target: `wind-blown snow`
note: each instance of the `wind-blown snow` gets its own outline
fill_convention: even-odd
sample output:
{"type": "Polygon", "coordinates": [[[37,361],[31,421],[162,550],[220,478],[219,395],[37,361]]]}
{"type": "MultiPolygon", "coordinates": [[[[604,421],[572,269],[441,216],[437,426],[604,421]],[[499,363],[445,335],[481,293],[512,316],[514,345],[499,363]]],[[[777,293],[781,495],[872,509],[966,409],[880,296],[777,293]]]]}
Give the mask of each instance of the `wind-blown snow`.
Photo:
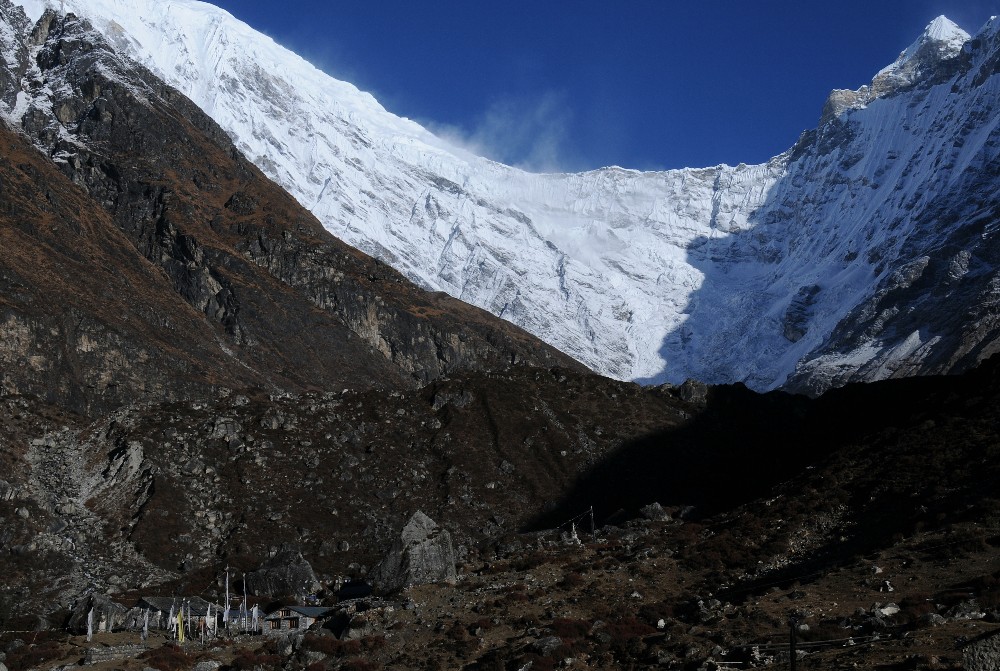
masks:
{"type": "MultiPolygon", "coordinates": [[[[790,151],[762,165],[642,172],[614,167],[577,174],[532,174],[475,156],[386,111],[372,96],[329,76],[216,7],[192,0],[66,0],[66,9],[89,19],[112,43],[190,97],[228,132],[245,154],[314,213],[333,234],[395,266],[423,286],[447,292],[512,321],[602,373],[622,379],[725,382],[741,380],[760,390],[781,385],[799,367],[833,380],[844,370],[879,358],[909,357],[933,339],[904,334],[905,342],[881,343],[875,331],[849,356],[829,351],[832,332],[873,294],[904,255],[905,242],[924,225],[920,208],[948,191],[964,172],[996,157],[996,84],[982,87],[970,105],[986,116],[966,130],[951,121],[955,97],[946,86],[935,87],[918,100],[899,94],[956,61],[970,36],[942,16],[863,90],[834,92],[821,126],[790,151]]],[[[45,9],[44,0],[19,0],[34,19],[45,9]]]]}

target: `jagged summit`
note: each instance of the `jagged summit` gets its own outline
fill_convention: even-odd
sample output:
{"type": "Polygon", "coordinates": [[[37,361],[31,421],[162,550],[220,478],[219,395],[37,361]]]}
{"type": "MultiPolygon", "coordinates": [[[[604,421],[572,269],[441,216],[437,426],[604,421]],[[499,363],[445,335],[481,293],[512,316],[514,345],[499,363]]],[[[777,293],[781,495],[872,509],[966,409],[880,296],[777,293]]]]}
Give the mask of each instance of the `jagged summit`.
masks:
{"type": "Polygon", "coordinates": [[[959,46],[969,39],[970,35],[959,26],[944,15],[940,15],[928,24],[921,38],[935,41],[950,42],[958,42],[959,46]]]}
{"type": "Polygon", "coordinates": [[[961,52],[963,46],[970,38],[969,34],[949,19],[942,15],[933,20],[925,29],[921,36],[899,55],[896,61],[879,72],[873,80],[873,88],[896,88],[914,83],[927,74],[927,70],[942,62],[953,58],[961,52]]]}
{"type": "Polygon", "coordinates": [[[878,72],[870,83],[856,90],[838,89],[832,91],[825,105],[821,119],[822,126],[846,111],[864,108],[875,100],[921,83],[931,83],[953,72],[952,63],[971,36],[943,14],[930,22],[920,36],[898,56],[895,61],[878,72]]]}

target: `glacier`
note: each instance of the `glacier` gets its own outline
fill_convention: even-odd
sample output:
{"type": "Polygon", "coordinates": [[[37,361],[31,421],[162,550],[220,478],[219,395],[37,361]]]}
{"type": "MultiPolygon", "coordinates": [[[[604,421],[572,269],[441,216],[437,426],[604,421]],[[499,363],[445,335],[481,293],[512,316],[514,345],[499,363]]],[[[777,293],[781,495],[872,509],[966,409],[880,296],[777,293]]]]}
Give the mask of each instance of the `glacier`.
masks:
{"type": "MultiPolygon", "coordinates": [[[[864,88],[833,91],[814,131],[805,132],[793,148],[763,164],[645,172],[616,167],[571,174],[536,174],[481,158],[384,109],[372,96],[323,72],[221,9],[195,0],[65,0],[65,9],[89,20],[114,46],[181,91],[215,119],[250,160],[315,214],[332,234],[395,267],[424,288],[446,292],[517,324],[604,375],[651,384],[693,378],[712,383],[742,382],[755,389],[790,388],[814,393],[849,381],[951,370],[964,355],[987,356],[993,311],[956,323],[891,301],[896,297],[921,298],[921,279],[944,263],[973,268],[956,278],[954,290],[981,306],[989,303],[981,268],[993,231],[956,239],[954,218],[977,222],[997,204],[989,184],[999,145],[995,104],[1000,83],[989,69],[998,52],[997,21],[990,21],[974,38],[942,16],[864,88]]],[[[34,20],[58,2],[17,0],[34,20]]],[[[0,101],[5,115],[17,124],[19,108],[0,101]]]]}

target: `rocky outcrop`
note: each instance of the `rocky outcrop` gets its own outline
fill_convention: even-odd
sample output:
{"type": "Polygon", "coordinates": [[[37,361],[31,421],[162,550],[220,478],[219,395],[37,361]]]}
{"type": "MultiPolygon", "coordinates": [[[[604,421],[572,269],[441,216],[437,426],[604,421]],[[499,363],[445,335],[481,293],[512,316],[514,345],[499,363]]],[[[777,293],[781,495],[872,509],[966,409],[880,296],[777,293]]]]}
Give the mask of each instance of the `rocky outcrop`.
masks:
{"type": "Polygon", "coordinates": [[[311,566],[296,548],[284,548],[274,555],[257,570],[246,574],[246,587],[249,593],[259,596],[280,597],[301,597],[305,595],[317,593],[322,588],[311,566]]]}
{"type": "Polygon", "coordinates": [[[1000,668],[1000,637],[994,631],[968,642],[962,651],[964,667],[967,671],[989,671],[1000,668]]]}
{"type": "Polygon", "coordinates": [[[811,309],[821,288],[817,285],[811,285],[800,289],[787,308],[784,318],[783,336],[791,342],[796,342],[802,338],[808,330],[812,317],[811,309]]]}
{"type": "Polygon", "coordinates": [[[439,526],[422,512],[417,511],[409,520],[383,560],[372,570],[369,577],[373,586],[382,593],[394,593],[411,586],[439,582],[454,582],[457,578],[454,552],[449,532],[439,526]]]}
{"type": "Polygon", "coordinates": [[[124,624],[128,614],[128,609],[112,601],[108,595],[93,593],[79,601],[73,611],[68,624],[68,628],[72,633],[79,634],[88,633],[88,621],[92,617],[93,632],[104,631],[109,632],[124,624]]]}

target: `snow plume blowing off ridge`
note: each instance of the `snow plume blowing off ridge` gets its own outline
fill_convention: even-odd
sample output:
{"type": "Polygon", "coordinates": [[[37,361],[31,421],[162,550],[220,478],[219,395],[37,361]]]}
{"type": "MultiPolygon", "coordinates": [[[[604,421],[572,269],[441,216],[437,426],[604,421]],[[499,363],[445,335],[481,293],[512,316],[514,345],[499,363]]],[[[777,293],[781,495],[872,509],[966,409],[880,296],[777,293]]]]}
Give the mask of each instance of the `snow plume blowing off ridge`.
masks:
{"type": "Polygon", "coordinates": [[[476,156],[485,157],[497,162],[512,165],[525,171],[539,173],[563,172],[578,162],[572,155],[568,134],[572,113],[563,94],[549,92],[533,100],[520,98],[495,101],[473,121],[470,128],[428,122],[424,123],[434,134],[476,156]]]}
{"type": "MultiPolygon", "coordinates": [[[[114,44],[193,99],[224,128],[248,157],[306,206],[339,238],[389,263],[426,288],[442,290],[514,322],[607,376],[657,383],[695,378],[714,383],[741,381],[761,391],[784,385],[815,392],[846,381],[958,369],[985,353],[992,312],[973,309],[989,300],[993,263],[984,250],[994,231],[972,225],[1000,199],[988,176],[998,166],[997,82],[990,59],[1000,59],[995,27],[991,22],[973,39],[945,19],[937,19],[901,57],[858,91],[835,91],[827,102],[819,128],[804,134],[791,150],[761,165],[645,172],[613,168],[570,174],[534,174],[475,155],[382,108],[373,97],[327,75],[216,7],[191,0],[66,0],[66,9],[87,18],[114,44]]],[[[465,134],[486,147],[505,124],[487,118],[482,129],[465,134]]],[[[540,108],[537,127],[553,129],[553,146],[561,150],[557,115],[540,108]]],[[[36,19],[45,7],[43,0],[20,0],[36,19]]]]}

